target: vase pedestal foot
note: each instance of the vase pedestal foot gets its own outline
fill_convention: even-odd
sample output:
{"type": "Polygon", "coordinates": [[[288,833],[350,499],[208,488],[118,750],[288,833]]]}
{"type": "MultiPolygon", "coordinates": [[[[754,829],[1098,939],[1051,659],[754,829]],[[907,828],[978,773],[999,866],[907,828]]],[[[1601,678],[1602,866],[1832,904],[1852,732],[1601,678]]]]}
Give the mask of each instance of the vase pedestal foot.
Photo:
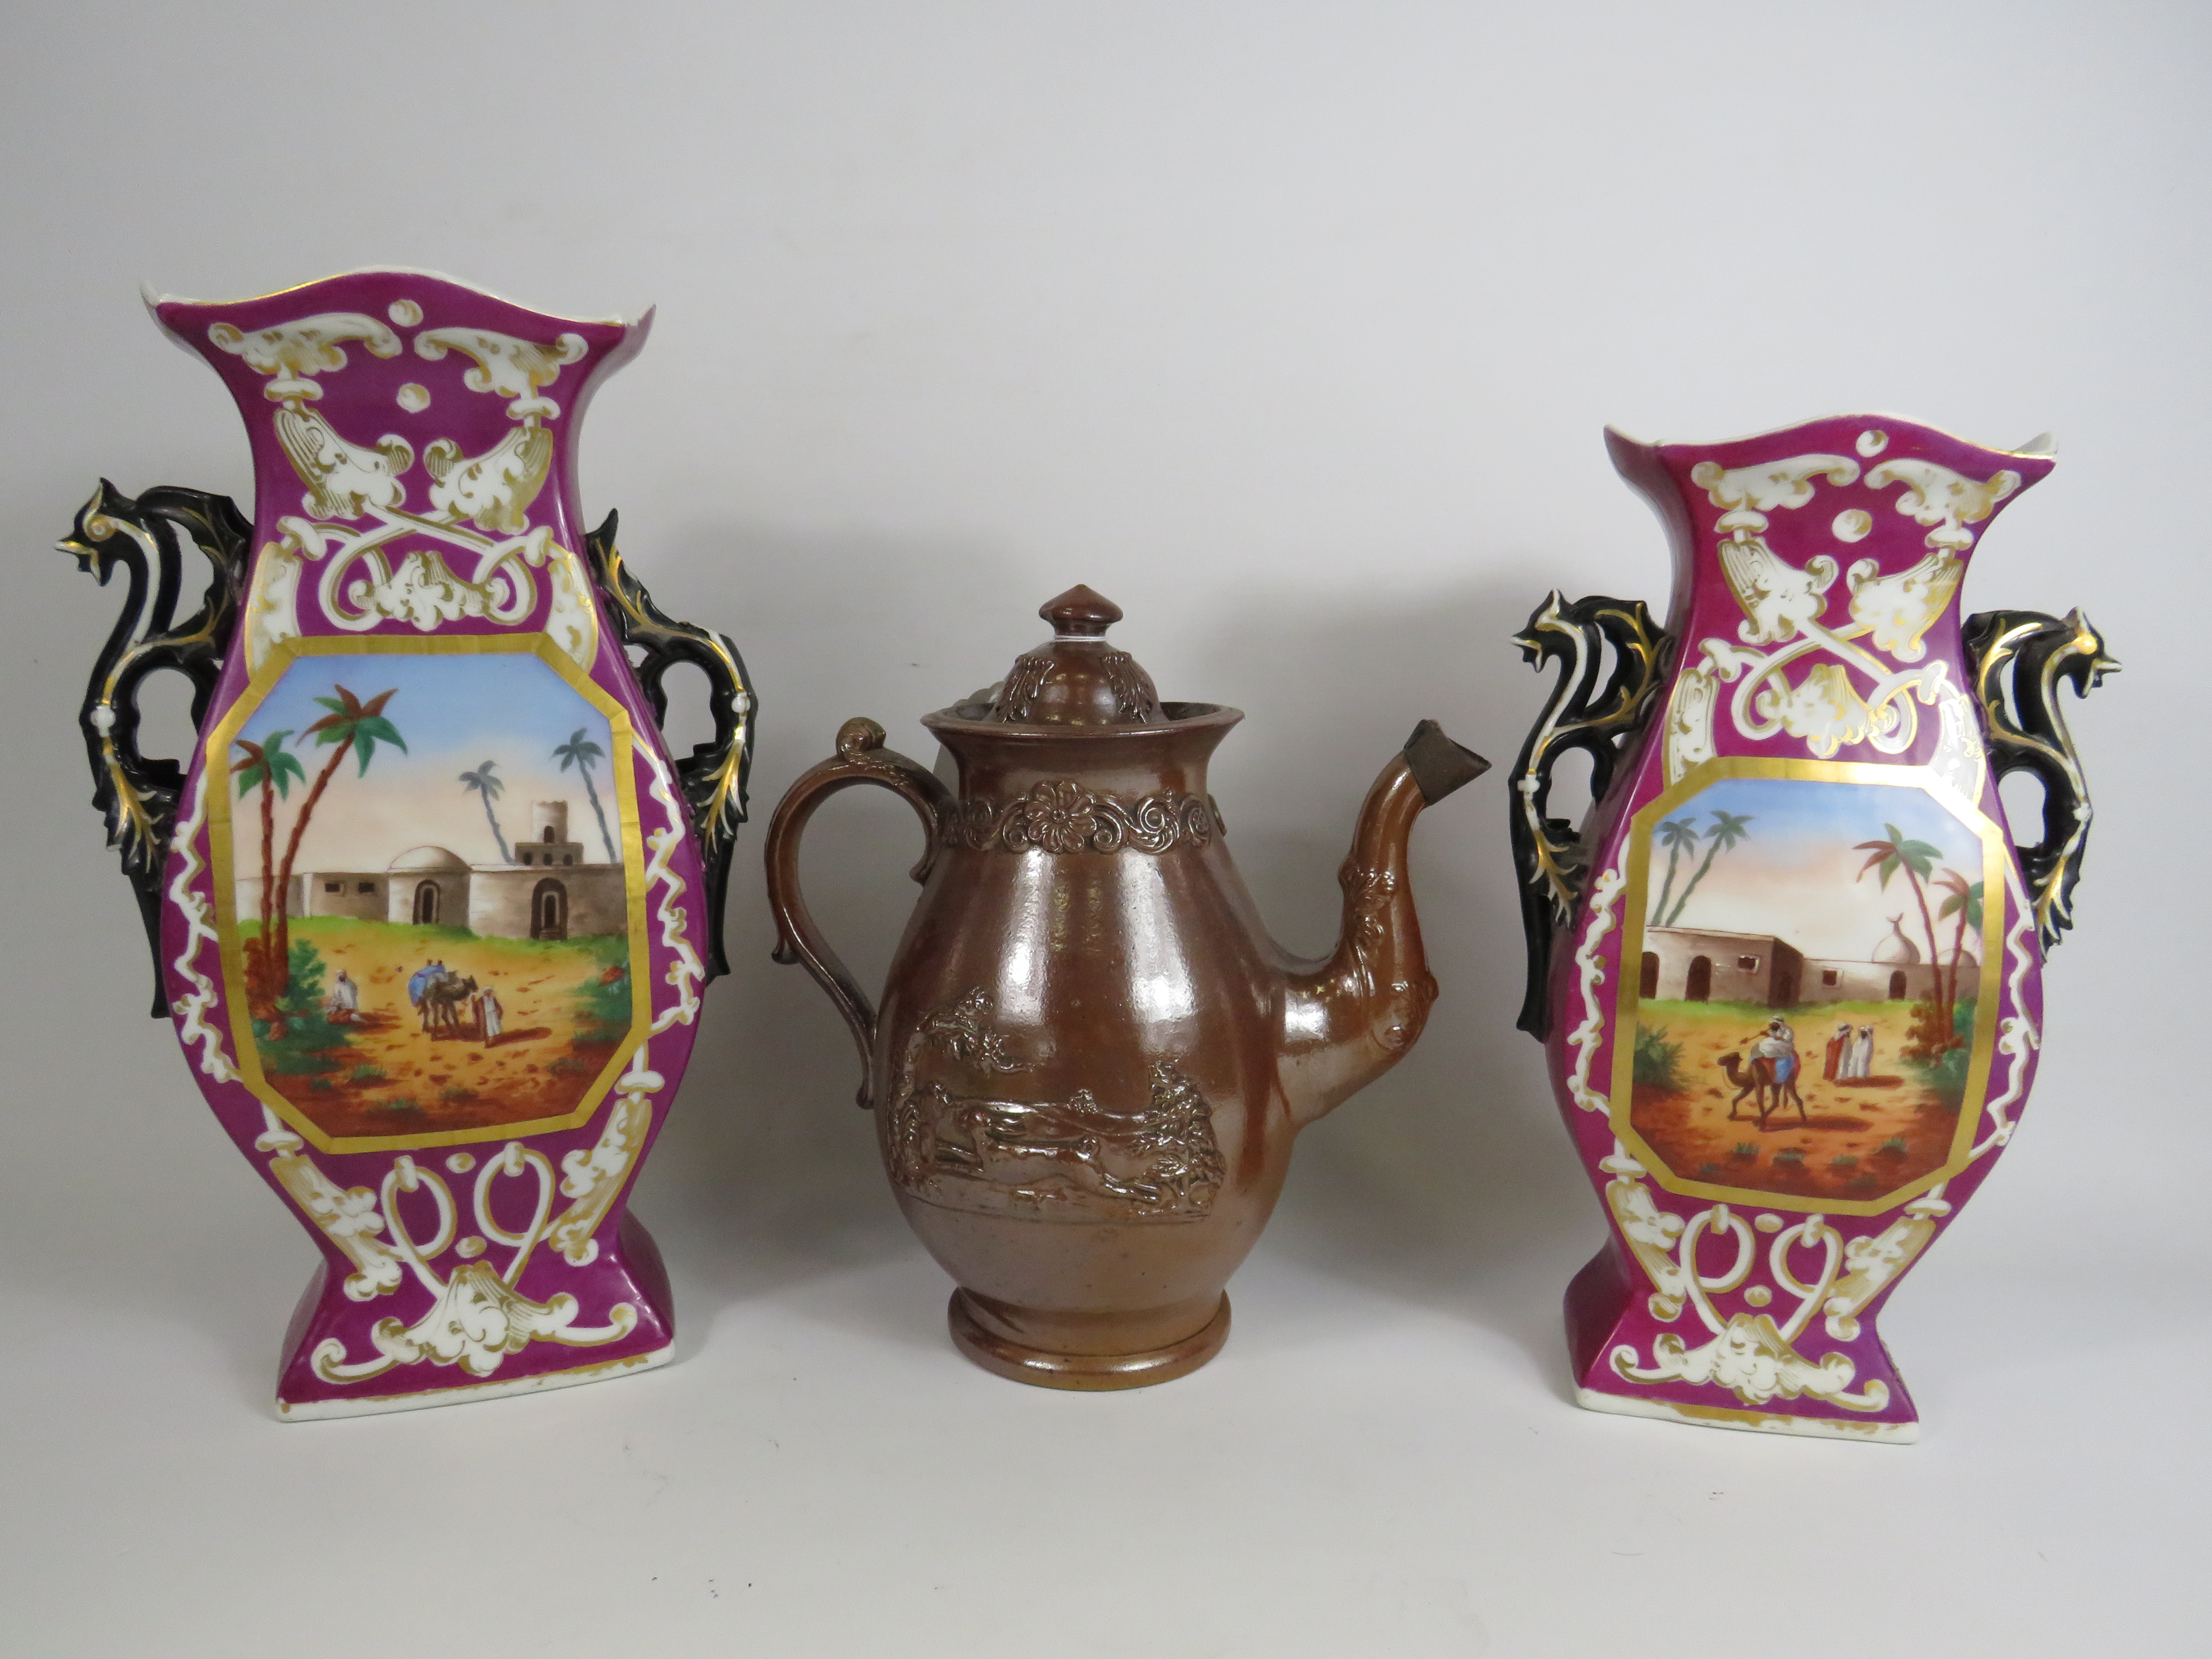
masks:
{"type": "Polygon", "coordinates": [[[514,1290],[478,1261],[445,1274],[429,1273],[437,1291],[414,1276],[366,1303],[349,1295],[344,1270],[319,1264],[291,1319],[275,1403],[279,1419],[292,1421],[403,1412],[570,1387],[632,1374],[666,1364],[674,1356],[672,1304],[665,1267],[654,1240],[635,1215],[625,1212],[588,1263],[563,1267],[544,1289],[526,1273],[514,1290]]]}
{"type": "Polygon", "coordinates": [[[1073,1390],[1101,1391],[1152,1386],[1185,1376],[1207,1363],[1224,1345],[1231,1326],[1230,1302],[1224,1292],[1210,1318],[1193,1333],[1162,1345],[1134,1352],[1080,1352],[1024,1345],[1003,1334],[1009,1318],[994,1316],[995,1304],[957,1289],[948,1303],[948,1322],[955,1345],[974,1363],[1000,1376],[1036,1386],[1073,1390]]]}
{"type": "Polygon", "coordinates": [[[1918,1421],[1909,1395],[1868,1317],[1858,1321],[1847,1351],[1832,1347],[1815,1358],[1802,1354],[1769,1315],[1742,1312],[1709,1322],[1686,1308],[1667,1322],[1656,1317],[1652,1285],[1632,1279],[1610,1242],[1571,1281],[1564,1308],[1577,1403],[1585,1409],[1703,1427],[1902,1444],[1918,1439],[1918,1421]]]}

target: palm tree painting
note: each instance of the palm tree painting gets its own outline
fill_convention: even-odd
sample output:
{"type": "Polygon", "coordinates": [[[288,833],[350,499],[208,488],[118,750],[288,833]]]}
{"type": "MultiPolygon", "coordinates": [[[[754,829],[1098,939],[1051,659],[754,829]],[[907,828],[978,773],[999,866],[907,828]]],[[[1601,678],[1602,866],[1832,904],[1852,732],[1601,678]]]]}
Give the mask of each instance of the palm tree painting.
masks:
{"type": "Polygon", "coordinates": [[[2005,896],[1970,881],[1980,846],[2002,833],[1969,808],[1910,783],[1752,771],[1704,780],[1638,814],[1615,1012],[1635,1042],[1616,1046],[1612,1099],[1627,1101],[1628,1124],[1643,1142],[1633,1152],[1683,1177],[1808,1200],[1875,1200],[1940,1169],[1969,1143],[1984,1078],[1972,1062],[1979,998],[1996,983],[1988,958],[2005,896]]]}
{"type": "Polygon", "coordinates": [[[493,803],[504,791],[505,782],[495,775],[495,761],[486,759],[477,769],[460,774],[458,781],[469,791],[480,794],[487,819],[495,837],[501,863],[513,863],[513,857],[493,809],[493,803]]]}
{"type": "Polygon", "coordinates": [[[1929,944],[1929,961],[1935,966],[1940,986],[1942,952],[1928,905],[1924,883],[1931,877],[1936,859],[1943,855],[1941,848],[1925,842],[1908,837],[1893,823],[1884,823],[1887,838],[1860,842],[1852,849],[1870,854],[1859,872],[1859,879],[1870,872],[1878,872],[1880,886],[1886,890],[1887,881],[1901,869],[1905,872],[1916,901],[1929,944]]]}
{"type": "Polygon", "coordinates": [[[1935,884],[1948,894],[1936,915],[1939,922],[1956,915],[1958,919],[1948,963],[1948,975],[1942,1000],[1954,1008],[1960,999],[1960,970],[1963,962],[1965,942],[1970,932],[1978,935],[1984,925],[1984,882],[1970,883],[1956,870],[1947,868],[1935,884]]]}
{"type": "Polygon", "coordinates": [[[1655,838],[1668,849],[1668,855],[1666,876],[1657,899],[1650,915],[1650,926],[1664,925],[1668,905],[1681,856],[1686,848],[1694,855],[1698,833],[1691,819],[1686,817],[1677,817],[1660,823],[1655,832],[1655,838]]]}
{"type": "Polygon", "coordinates": [[[1711,868],[1720,851],[1731,850],[1747,836],[1752,815],[1738,814],[1717,809],[1712,812],[1713,826],[1706,832],[1707,844],[1705,857],[1665,920],[1665,926],[1677,926],[1686,905],[1711,868]]]}
{"type": "Polygon", "coordinates": [[[289,987],[289,890],[301,839],[334,775],[349,753],[357,757],[360,776],[365,777],[380,741],[405,751],[407,744],[383,711],[396,691],[389,689],[364,702],[343,685],[333,684],[334,696],[313,699],[328,712],[307,726],[302,735],[314,735],[319,746],[330,746],[331,754],[317,775],[292,825],[276,881],[273,939],[264,933],[264,961],[270,989],[270,1001],[281,1000],[289,987]]]}
{"type": "Polygon", "coordinates": [[[222,968],[246,1085],[264,1103],[342,1143],[365,1136],[392,1142],[561,1120],[604,1095],[626,1060],[625,1047],[651,1006],[631,967],[643,930],[623,863],[603,863],[581,812],[588,789],[606,842],[623,853],[633,757],[624,711],[538,651],[421,650],[396,640],[384,649],[302,652],[244,701],[208,811],[212,866],[227,872],[222,968]]]}
{"type": "Polygon", "coordinates": [[[621,862],[611,838],[604,809],[592,780],[592,765],[605,756],[604,748],[588,738],[586,728],[578,727],[566,743],[554,747],[553,757],[560,760],[563,773],[573,766],[582,778],[600,830],[609,864],[621,862]]]}
{"type": "Polygon", "coordinates": [[[246,942],[249,999],[265,1017],[265,1005],[272,1000],[265,951],[270,939],[274,890],[273,875],[274,810],[277,797],[288,798],[292,781],[305,782],[305,772],[298,757],[283,747],[291,732],[289,728],[267,732],[258,743],[240,738],[234,741],[246,757],[233,766],[241,799],[257,787],[263,792],[259,815],[261,881],[259,937],[246,942]]]}

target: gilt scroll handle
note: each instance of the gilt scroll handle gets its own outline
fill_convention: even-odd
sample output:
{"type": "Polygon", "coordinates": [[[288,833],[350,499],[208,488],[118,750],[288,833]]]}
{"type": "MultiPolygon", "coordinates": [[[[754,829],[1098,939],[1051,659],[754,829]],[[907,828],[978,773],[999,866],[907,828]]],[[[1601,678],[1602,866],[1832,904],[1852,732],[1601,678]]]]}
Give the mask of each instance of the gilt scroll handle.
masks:
{"type": "MultiPolygon", "coordinates": [[[[170,1010],[161,965],[161,905],[163,868],[182,802],[186,766],[179,760],[146,757],[138,749],[138,693],[148,675],[164,669],[183,674],[192,686],[191,718],[197,730],[207,712],[237,625],[250,561],[252,526],[227,497],[173,486],[155,487],[133,500],[104,479],[58,546],[104,586],[118,568],[128,574],[122,613],[96,659],[79,717],[95,786],[93,803],[106,821],[107,836],[137,897],[155,965],[154,1017],[166,1017],[170,1010]],[[199,609],[179,624],[174,618],[186,577],[185,548],[187,542],[209,561],[213,571],[199,609]]],[[[209,788],[225,787],[230,775],[222,757],[210,757],[209,788]]]]}
{"type": "Polygon", "coordinates": [[[586,561],[621,643],[633,653],[635,675],[657,721],[665,729],[667,699],[663,678],[670,666],[686,662],[702,670],[708,678],[714,736],[674,764],[702,859],[708,925],[708,979],[728,973],[724,922],[725,899],[738,825],[747,817],[747,794],[757,703],[741,656],[728,635],[670,617],[657,606],[645,586],[629,570],[617,545],[618,514],[612,512],[586,539],[586,561]]]}
{"type": "Polygon", "coordinates": [[[884,748],[885,733],[875,721],[860,717],[846,722],[837,735],[837,755],[801,775],[786,793],[770,823],[765,846],[768,890],[779,933],[773,957],[778,963],[803,965],[842,1012],[860,1051],[863,1072],[856,1103],[865,1110],[873,1107],[872,1066],[877,1015],[873,1005],[819,931],[805,902],[799,874],[799,842],[817,807],[832,795],[859,784],[874,784],[891,790],[908,801],[922,821],[927,838],[923,856],[909,872],[916,882],[927,880],[952,799],[935,776],[907,757],[884,748]]]}
{"type": "Polygon", "coordinates": [[[2001,611],[1975,614],[1966,623],[1963,637],[1987,732],[1990,762],[1996,779],[2022,769],[2035,775],[2044,787],[2042,836],[2035,845],[2016,848],[2043,949],[2047,955],[2073,923],[2072,895],[2080,876],[2093,811],[2085,775],[2061,706],[2057,688],[2066,682],[2082,697],[2122,665],[2107,654],[2102,637],[2078,608],[2063,619],[2037,611],[2001,611]]]}
{"type": "Polygon", "coordinates": [[[1510,825],[1527,950],[1526,989],[1517,1027],[1542,1040],[1549,1032],[1548,984],[1554,941],[1571,923],[1587,873],[1587,856],[1575,823],[1548,813],[1553,767],[1564,754],[1578,749],[1589,757],[1592,800],[1603,799],[1622,755],[1647,724],[1661,686],[1661,657],[1668,640],[1643,603],[1593,595],[1569,605],[1554,590],[1514,637],[1529,663],[1539,669],[1556,661],[1560,676],[1516,762],[1510,825]]]}

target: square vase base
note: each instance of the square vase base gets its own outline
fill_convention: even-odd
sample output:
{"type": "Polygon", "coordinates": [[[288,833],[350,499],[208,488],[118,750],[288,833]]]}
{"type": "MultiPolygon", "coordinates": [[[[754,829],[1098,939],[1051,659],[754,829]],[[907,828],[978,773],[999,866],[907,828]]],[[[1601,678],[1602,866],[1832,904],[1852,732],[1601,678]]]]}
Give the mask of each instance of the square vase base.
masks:
{"type": "Polygon", "coordinates": [[[560,1370],[504,1380],[492,1380],[453,1387],[382,1395],[288,1401],[280,1395],[275,1402],[277,1417],[289,1422],[405,1412],[556,1389],[609,1379],[660,1366],[673,1358],[673,1343],[651,1352],[560,1370]]]}
{"type": "Polygon", "coordinates": [[[1702,1427],[1887,1443],[1909,1443],[1918,1440],[1917,1422],[1857,1422],[1730,1407],[1707,1407],[1662,1400],[1613,1395],[1577,1385],[1576,1391],[1577,1404],[1590,1411],[1656,1419],[1702,1427]]]}

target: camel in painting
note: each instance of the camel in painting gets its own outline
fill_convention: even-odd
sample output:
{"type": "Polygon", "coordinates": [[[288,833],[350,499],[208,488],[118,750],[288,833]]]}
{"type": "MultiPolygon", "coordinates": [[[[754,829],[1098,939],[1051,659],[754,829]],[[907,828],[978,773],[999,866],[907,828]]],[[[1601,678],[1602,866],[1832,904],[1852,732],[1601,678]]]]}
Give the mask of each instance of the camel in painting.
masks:
{"type": "Polygon", "coordinates": [[[474,976],[464,978],[447,972],[428,981],[422,988],[420,1005],[423,1033],[434,1038],[442,1034],[464,1035],[461,1012],[479,988],[474,976]]]}
{"type": "Polygon", "coordinates": [[[1810,1122],[1806,1108],[1796,1085],[1796,1068],[1788,1079],[1778,1079],[1775,1060],[1765,1056],[1754,1056],[1747,1071],[1742,1068],[1741,1052],[1731,1052],[1720,1057],[1717,1063],[1723,1071],[1729,1084],[1738,1091],[1730,1103],[1729,1120],[1738,1119],[1737,1107],[1747,1096],[1755,1096],[1759,1130],[1765,1132],[1771,1113],[1787,1103],[1796,1106],[1802,1124],[1810,1122]]]}

